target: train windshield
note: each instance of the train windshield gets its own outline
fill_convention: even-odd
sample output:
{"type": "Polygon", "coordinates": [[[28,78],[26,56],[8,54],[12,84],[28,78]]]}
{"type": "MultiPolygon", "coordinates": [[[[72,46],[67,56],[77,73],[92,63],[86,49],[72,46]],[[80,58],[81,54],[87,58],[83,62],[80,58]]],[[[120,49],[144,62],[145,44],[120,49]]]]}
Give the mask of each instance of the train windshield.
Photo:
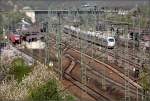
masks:
{"type": "Polygon", "coordinates": [[[108,41],[110,42],[114,42],[114,39],[113,38],[109,38],[108,41]]]}
{"type": "Polygon", "coordinates": [[[20,33],[18,32],[13,32],[13,34],[20,35],[20,33]]]}

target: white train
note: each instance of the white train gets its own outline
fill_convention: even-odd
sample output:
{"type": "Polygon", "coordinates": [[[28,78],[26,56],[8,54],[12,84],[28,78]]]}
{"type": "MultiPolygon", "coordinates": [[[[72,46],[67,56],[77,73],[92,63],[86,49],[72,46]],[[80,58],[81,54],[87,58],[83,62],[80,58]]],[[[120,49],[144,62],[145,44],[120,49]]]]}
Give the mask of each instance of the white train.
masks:
{"type": "Polygon", "coordinates": [[[64,33],[69,34],[75,37],[77,37],[83,40],[87,40],[86,41],[94,43],[94,44],[109,48],[114,48],[115,44],[115,38],[111,35],[112,36],[108,35],[104,35],[103,32],[95,32],[87,31],[83,31],[78,28],[71,26],[65,25],[64,28],[64,33]]]}

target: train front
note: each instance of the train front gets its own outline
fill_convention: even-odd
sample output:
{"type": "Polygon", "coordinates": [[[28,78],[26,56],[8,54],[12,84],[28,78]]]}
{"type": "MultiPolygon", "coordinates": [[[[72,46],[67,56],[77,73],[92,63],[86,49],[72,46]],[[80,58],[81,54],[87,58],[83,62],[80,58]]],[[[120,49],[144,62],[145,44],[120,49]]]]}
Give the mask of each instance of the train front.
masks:
{"type": "Polygon", "coordinates": [[[113,49],[115,46],[115,38],[113,37],[107,37],[107,47],[113,49]]]}

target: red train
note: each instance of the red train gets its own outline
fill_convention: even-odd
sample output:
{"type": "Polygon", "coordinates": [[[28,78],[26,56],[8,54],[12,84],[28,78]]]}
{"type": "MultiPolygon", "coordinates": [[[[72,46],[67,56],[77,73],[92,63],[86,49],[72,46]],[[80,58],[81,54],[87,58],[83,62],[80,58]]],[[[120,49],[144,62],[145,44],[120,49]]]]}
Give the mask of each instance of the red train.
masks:
{"type": "Polygon", "coordinates": [[[22,36],[17,32],[10,32],[8,35],[9,40],[14,44],[19,43],[17,44],[21,43],[22,36]]]}
{"type": "Polygon", "coordinates": [[[12,33],[8,34],[8,37],[10,41],[14,44],[19,44],[23,41],[32,42],[32,41],[43,40],[44,38],[44,34],[38,32],[34,32],[26,34],[24,34],[22,35],[17,32],[14,33],[10,32],[12,33]]]}

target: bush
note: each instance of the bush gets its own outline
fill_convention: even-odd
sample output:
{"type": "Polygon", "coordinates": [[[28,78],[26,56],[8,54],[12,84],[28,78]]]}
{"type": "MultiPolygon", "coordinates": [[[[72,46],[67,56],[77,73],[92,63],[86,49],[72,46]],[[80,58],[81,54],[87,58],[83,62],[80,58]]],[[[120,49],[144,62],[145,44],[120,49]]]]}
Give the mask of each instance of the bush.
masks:
{"type": "Polygon", "coordinates": [[[31,101],[74,101],[75,98],[73,96],[65,94],[65,92],[59,90],[57,81],[54,79],[50,80],[49,82],[35,90],[32,90],[29,95],[28,100],[31,101]]]}
{"type": "Polygon", "coordinates": [[[31,73],[31,67],[27,65],[23,59],[21,58],[17,58],[13,60],[11,64],[12,67],[10,71],[10,74],[14,75],[15,79],[19,82],[21,81],[23,77],[29,74],[30,71],[31,73]]]}

